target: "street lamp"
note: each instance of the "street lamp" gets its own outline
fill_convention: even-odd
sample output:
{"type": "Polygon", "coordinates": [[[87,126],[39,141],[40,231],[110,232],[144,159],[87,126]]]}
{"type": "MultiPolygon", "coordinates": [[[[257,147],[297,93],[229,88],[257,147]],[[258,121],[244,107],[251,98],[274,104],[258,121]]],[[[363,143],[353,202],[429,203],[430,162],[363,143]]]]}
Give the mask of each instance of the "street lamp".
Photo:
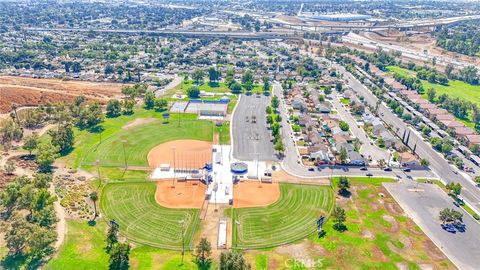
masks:
{"type": "Polygon", "coordinates": [[[180,224],[182,225],[182,258],[181,265],[183,265],[184,261],[184,255],[185,249],[184,242],[185,244],[184,240],[184,236],[185,222],[184,220],[180,220],[179,223],[180,224]]]}
{"type": "MultiPolygon", "coordinates": [[[[238,229],[237,227],[235,234],[235,248],[239,247],[238,246],[238,229]]],[[[242,224],[237,220],[236,219],[235,223],[238,227],[242,224]]]]}
{"type": "Polygon", "coordinates": [[[121,140],[123,149],[124,161],[124,166],[126,170],[127,168],[127,161],[126,154],[125,145],[127,142],[127,140],[122,140],[122,142],[121,140]]]}
{"type": "Polygon", "coordinates": [[[98,186],[99,188],[102,182],[101,176],[99,168],[100,160],[97,159],[95,162],[95,163],[97,170],[98,177],[99,181],[99,184],[98,186]]]}
{"type": "Polygon", "coordinates": [[[172,188],[175,188],[176,170],[176,162],[175,153],[176,147],[174,146],[172,146],[173,156],[173,168],[174,176],[172,182],[172,188]]]}

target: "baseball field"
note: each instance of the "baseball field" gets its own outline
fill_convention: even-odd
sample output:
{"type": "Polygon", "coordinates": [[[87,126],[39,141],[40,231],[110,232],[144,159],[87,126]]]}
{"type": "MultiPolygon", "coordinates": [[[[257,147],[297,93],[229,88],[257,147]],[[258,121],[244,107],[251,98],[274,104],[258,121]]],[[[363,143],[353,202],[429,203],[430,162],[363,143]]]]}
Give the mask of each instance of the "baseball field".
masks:
{"type": "Polygon", "coordinates": [[[184,230],[185,247],[191,247],[195,228],[194,224],[198,214],[198,209],[173,209],[160,206],[155,199],[156,183],[146,183],[118,183],[106,185],[102,192],[101,203],[101,208],[108,219],[114,219],[120,225],[120,232],[132,240],[136,242],[155,247],[170,249],[181,249],[182,243],[182,226],[184,230]]]}
{"type": "Polygon", "coordinates": [[[331,188],[323,186],[300,185],[290,184],[280,184],[280,197],[277,202],[265,207],[241,208],[233,210],[233,246],[242,249],[255,249],[273,247],[292,242],[303,238],[313,233],[316,229],[316,221],[322,215],[328,215],[333,206],[334,196],[331,188]]]}

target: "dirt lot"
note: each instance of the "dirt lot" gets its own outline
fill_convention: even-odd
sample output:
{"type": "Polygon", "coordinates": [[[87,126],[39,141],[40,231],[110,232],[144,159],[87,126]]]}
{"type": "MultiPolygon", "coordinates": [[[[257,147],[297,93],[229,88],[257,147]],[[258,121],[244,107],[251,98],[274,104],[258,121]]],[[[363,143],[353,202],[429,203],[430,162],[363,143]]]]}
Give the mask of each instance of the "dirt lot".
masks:
{"type": "Polygon", "coordinates": [[[73,100],[75,96],[84,95],[87,99],[100,101],[104,102],[112,98],[117,98],[121,96],[121,92],[122,84],[110,83],[100,83],[77,81],[65,81],[57,79],[37,79],[24,77],[4,76],[0,76],[0,113],[8,113],[11,109],[11,103],[16,103],[20,106],[35,106],[49,102],[68,101],[73,100]]]}
{"type": "Polygon", "coordinates": [[[155,196],[157,203],[165,207],[172,208],[201,208],[203,202],[205,197],[206,185],[197,180],[192,181],[176,182],[173,189],[172,180],[162,180],[157,182],[157,187],[155,196]]]}
{"type": "Polygon", "coordinates": [[[210,163],[212,159],[212,144],[211,142],[195,140],[175,140],[158,145],[151,150],[148,155],[148,163],[151,168],[155,168],[160,166],[160,164],[169,164],[172,168],[174,165],[174,152],[172,148],[175,147],[175,164],[177,168],[184,169],[188,168],[193,169],[197,169],[203,167],[206,163],[210,163]]]}
{"type": "Polygon", "coordinates": [[[258,181],[242,181],[235,185],[234,184],[233,205],[235,208],[252,207],[258,207],[267,206],[274,203],[278,200],[280,196],[280,191],[278,182],[268,183],[261,183],[258,181]]]}

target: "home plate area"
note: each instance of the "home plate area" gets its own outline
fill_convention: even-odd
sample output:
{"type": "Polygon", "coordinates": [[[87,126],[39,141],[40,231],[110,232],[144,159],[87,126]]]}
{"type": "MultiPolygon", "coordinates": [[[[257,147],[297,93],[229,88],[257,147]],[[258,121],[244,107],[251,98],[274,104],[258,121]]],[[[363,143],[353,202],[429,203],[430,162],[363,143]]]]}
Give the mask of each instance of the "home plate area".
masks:
{"type": "Polygon", "coordinates": [[[266,206],[277,201],[280,195],[279,185],[271,179],[271,170],[264,161],[243,162],[231,159],[231,147],[227,145],[213,145],[209,142],[192,140],[176,140],[159,145],[152,149],[148,156],[149,165],[153,169],[151,179],[157,181],[156,200],[160,205],[171,208],[193,208],[202,209],[206,203],[217,204],[229,204],[236,208],[266,206]]]}

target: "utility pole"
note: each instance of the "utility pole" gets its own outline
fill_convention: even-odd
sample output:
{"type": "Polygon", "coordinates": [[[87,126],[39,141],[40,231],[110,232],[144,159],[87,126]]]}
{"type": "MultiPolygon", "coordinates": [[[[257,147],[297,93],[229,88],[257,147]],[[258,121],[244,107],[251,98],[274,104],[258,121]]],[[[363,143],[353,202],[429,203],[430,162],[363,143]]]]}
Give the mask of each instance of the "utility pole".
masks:
{"type": "Polygon", "coordinates": [[[184,238],[185,222],[184,220],[180,220],[179,223],[180,224],[182,225],[182,256],[181,265],[185,264],[184,263],[184,258],[185,248],[184,243],[185,245],[184,238]]]}
{"type": "Polygon", "coordinates": [[[126,154],[125,145],[127,142],[127,140],[122,140],[123,153],[124,157],[124,167],[126,171],[127,168],[127,159],[126,154]]]}
{"type": "Polygon", "coordinates": [[[175,188],[176,172],[176,164],[175,153],[176,147],[174,146],[172,146],[173,156],[173,170],[174,176],[172,180],[172,188],[175,188]]]}

